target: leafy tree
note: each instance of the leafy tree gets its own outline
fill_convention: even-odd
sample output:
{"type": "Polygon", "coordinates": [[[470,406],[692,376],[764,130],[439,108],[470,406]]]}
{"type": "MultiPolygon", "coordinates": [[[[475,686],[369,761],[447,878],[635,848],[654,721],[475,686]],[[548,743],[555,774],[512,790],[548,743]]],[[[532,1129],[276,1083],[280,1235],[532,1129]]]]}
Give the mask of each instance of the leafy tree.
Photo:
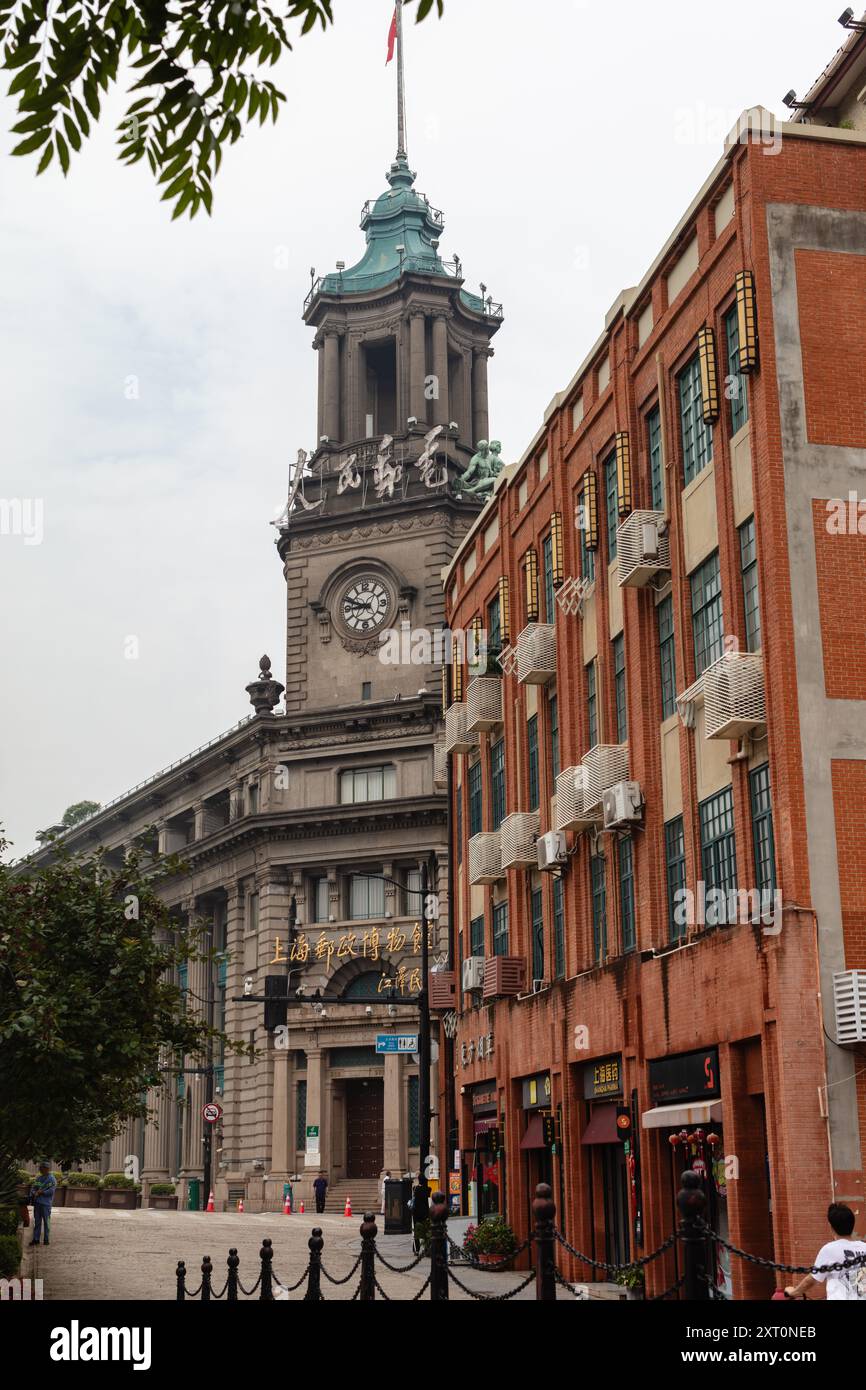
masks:
{"type": "MultiPolygon", "coordinates": [[[[132,101],[119,128],[120,159],[130,165],[146,157],[165,199],[174,202],[173,217],[212,210],[212,181],[220,166],[224,147],[239,140],[244,122],[276,120],[284,94],[257,72],[292,48],[287,23],[300,23],[300,34],[333,23],[333,0],[287,0],[276,8],[262,0],[71,0],[0,0],[0,44],[4,44],[3,67],[14,72],[8,93],[16,98],[20,119],[11,129],[23,137],[11,152],[16,155],[39,154],[37,173],[42,173],[56,155],[64,176],[101,113],[101,97],[117,80],[122,59],[141,73],[128,90],[144,94],[132,101]]],[[[418,0],[417,21],[423,20],[434,5],[442,15],[445,0],[418,0]]]]}
{"type": "Polygon", "coordinates": [[[68,806],[64,813],[60,823],[37,832],[35,838],[39,844],[43,845],[52,841],[66,829],[72,828],[92,814],[100,810],[100,804],[94,801],[85,800],[68,806]]]}
{"type": "Polygon", "coordinates": [[[21,1158],[91,1156],[117,1132],[130,1114],[141,1113],[143,1093],[166,1082],[165,1067],[185,1055],[202,1058],[215,1040],[235,1052],[243,1051],[193,1012],[185,1012],[182,990],[172,982],[181,963],[203,958],[202,927],[180,928],[155,890],[166,876],[181,868],[173,858],[158,867],[134,852],[121,869],[111,870],[101,853],[88,859],[63,854],[50,866],[27,873],[0,863],[0,1132],[4,1152],[21,1158]]]}

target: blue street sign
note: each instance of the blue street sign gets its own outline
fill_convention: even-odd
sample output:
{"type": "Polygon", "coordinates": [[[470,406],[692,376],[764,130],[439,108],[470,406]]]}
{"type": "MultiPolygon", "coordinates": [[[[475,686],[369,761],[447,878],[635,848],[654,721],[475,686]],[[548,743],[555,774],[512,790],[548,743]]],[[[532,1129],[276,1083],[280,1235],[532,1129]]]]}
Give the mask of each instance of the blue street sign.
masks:
{"type": "Polygon", "coordinates": [[[376,1054],[395,1053],[405,1053],[410,1054],[418,1051],[418,1034],[407,1035],[387,1034],[378,1034],[376,1038],[376,1054]]]}

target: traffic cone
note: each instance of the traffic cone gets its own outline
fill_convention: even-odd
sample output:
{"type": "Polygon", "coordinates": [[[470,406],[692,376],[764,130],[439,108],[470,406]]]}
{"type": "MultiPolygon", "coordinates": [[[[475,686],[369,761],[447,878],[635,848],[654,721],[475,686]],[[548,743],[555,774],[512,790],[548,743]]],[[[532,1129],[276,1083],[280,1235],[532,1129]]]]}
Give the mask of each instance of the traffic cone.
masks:
{"type": "Polygon", "coordinates": [[[305,1214],[305,1207],[303,1197],[300,1201],[299,1210],[299,1214],[305,1214]]]}
{"type": "Polygon", "coordinates": [[[350,1196],[347,1196],[344,1212],[344,1217],[352,1217],[352,1211],[351,1200],[350,1196]]]}
{"type": "Polygon", "coordinates": [[[244,1213],[244,1202],[242,1197],[238,1201],[237,1209],[238,1213],[244,1213]]]}
{"type": "Polygon", "coordinates": [[[292,1215],[292,1206],[290,1196],[286,1194],[284,1205],[284,1215],[292,1215]]]}
{"type": "Polygon", "coordinates": [[[215,1212],[214,1193],[212,1189],[209,1194],[208,1201],[206,1207],[206,1212],[215,1212]]]}

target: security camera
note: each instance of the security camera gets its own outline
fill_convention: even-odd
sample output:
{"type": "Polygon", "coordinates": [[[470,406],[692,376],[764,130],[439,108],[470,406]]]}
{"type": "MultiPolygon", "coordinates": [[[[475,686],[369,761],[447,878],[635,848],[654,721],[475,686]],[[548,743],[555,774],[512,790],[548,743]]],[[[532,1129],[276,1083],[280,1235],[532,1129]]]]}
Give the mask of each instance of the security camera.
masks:
{"type": "Polygon", "coordinates": [[[299,986],[296,991],[295,995],[297,999],[302,999],[304,996],[304,986],[299,986]]]}
{"type": "Polygon", "coordinates": [[[367,1017],[371,1017],[373,1013],[372,1006],[368,1004],[365,1009],[365,1013],[367,1017]]]}
{"type": "Polygon", "coordinates": [[[407,422],[408,426],[415,426],[418,422],[417,417],[413,416],[408,417],[407,422]]]}
{"type": "Polygon", "coordinates": [[[457,422],[453,421],[449,423],[449,429],[455,432],[459,432],[459,426],[457,422]]]}
{"type": "Polygon", "coordinates": [[[244,995],[248,996],[252,995],[254,982],[252,975],[248,975],[244,978],[243,991],[244,995]]]}

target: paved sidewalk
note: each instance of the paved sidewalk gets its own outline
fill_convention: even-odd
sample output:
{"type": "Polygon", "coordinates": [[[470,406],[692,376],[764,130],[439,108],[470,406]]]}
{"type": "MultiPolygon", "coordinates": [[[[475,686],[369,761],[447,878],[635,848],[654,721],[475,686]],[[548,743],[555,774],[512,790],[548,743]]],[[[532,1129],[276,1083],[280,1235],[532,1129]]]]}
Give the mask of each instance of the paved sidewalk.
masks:
{"type": "MultiPolygon", "coordinates": [[[[58,1208],[53,1214],[50,1247],[25,1248],[24,1275],[44,1280],[44,1298],[51,1301],[96,1300],[171,1300],[176,1296],[175,1271],[178,1260],[186,1261],[188,1287],[195,1290],[200,1283],[202,1257],[209,1254],[214,1265],[213,1288],[219,1292],[226,1280],[226,1258],[232,1245],[238,1249],[240,1282],[249,1289],[260,1276],[259,1251],[264,1237],[272,1239],[274,1251],[273,1269],[282,1282],[295,1283],[307,1265],[309,1237],[314,1225],[320,1225],[324,1237],[323,1266],[336,1279],[347,1275],[360,1252],[360,1217],[294,1215],[287,1217],[278,1213],[209,1213],[58,1208]]],[[[517,1274],[480,1271],[457,1265],[454,1270],[462,1283],[475,1292],[500,1295],[518,1286],[529,1272],[517,1274]]],[[[377,1276],[387,1296],[407,1302],[420,1290],[429,1272],[429,1262],[423,1260],[415,1269],[398,1276],[377,1262],[377,1276]]],[[[410,1236],[379,1235],[376,1243],[383,1256],[395,1265],[407,1265],[413,1258],[410,1236]]],[[[349,1300],[357,1287],[360,1270],[346,1284],[334,1286],[323,1276],[322,1289],[326,1300],[349,1300]]],[[[534,1281],[513,1300],[535,1301],[534,1281]]],[[[452,1283],[450,1297],[461,1301],[471,1297],[452,1283]]],[[[560,1297],[572,1298],[566,1289],[558,1290],[560,1297]]],[[[290,1298],[302,1298],[302,1288],[290,1298]]]]}

